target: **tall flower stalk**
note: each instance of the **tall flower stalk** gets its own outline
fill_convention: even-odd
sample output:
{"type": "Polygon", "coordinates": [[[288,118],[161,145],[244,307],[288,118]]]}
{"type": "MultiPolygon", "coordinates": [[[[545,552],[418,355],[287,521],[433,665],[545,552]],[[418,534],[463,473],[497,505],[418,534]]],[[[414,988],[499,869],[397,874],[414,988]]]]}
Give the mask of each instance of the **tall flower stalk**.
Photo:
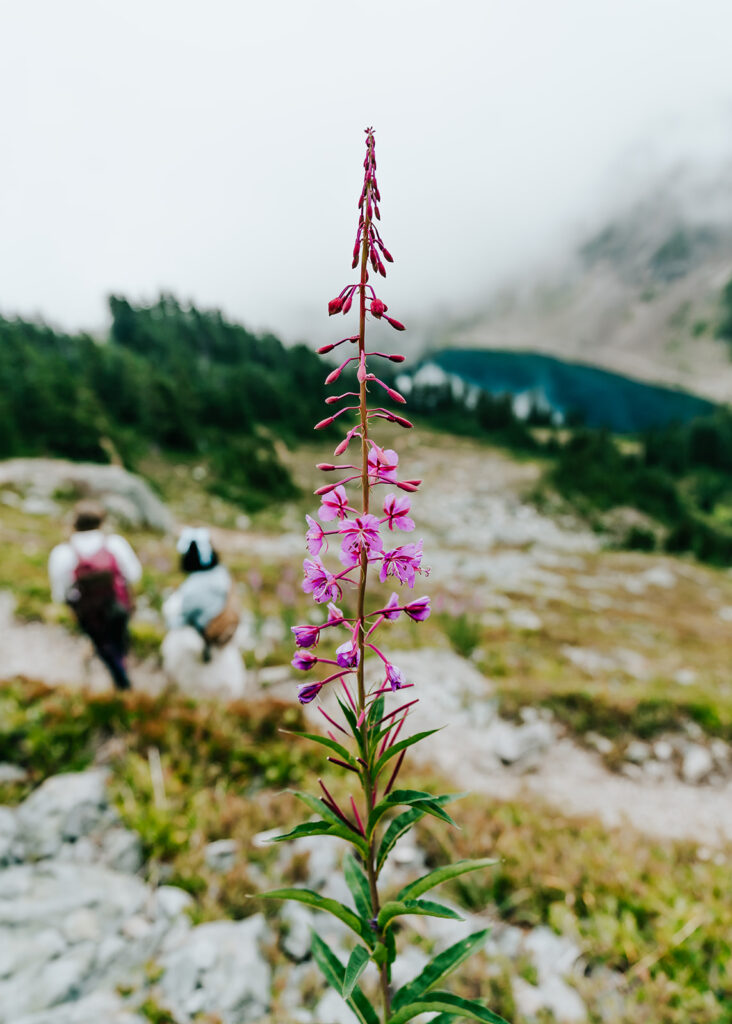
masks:
{"type": "Polygon", "coordinates": [[[393,898],[383,899],[378,880],[394,844],[427,814],[453,825],[445,807],[454,797],[395,787],[408,748],[437,730],[408,735],[404,724],[417,699],[402,691],[414,686],[376,643],[377,631],[403,614],[418,623],[430,616],[430,599],[393,592],[385,604],[369,602],[368,578],[378,570],[379,580],[412,589],[418,576],[429,572],[422,564],[422,542],[394,543],[395,535],[414,531],[409,495],[417,491],[421,480],[400,477],[398,453],[377,443],[371,429],[380,419],[409,430],[413,424],[391,408],[369,402],[383,390],[392,403],[404,404],[405,398],[370,369],[378,359],[400,364],[404,356],[365,349],[368,318],[385,321],[398,332],[405,326],[391,316],[369,279],[387,276],[385,264],[394,262],[379,232],[381,194],[377,182],[374,132],[367,127],[364,173],[352,267],[359,270],[359,281],[347,285],[328,305],[329,315],[348,315],[357,299],[358,332],[319,349],[325,354],[346,343],[356,350],[327,375],[326,384],[335,384],[347,368],[355,366],[358,389],[327,397],[326,403],[337,409],[315,426],[320,430],[353,413],[356,418],[334,450],[338,461],[352,448],[360,457],[358,462],[323,462],[317,468],[335,477],[315,492],[321,499],[317,520],[307,515],[306,541],[310,557],[304,559],[303,590],[328,609],[322,623],[293,626],[296,649],[292,664],[302,672],[318,672],[317,680],[300,685],[298,698],[303,705],[317,700],[324,687],[335,688],[339,714],[335,718],[320,705],[326,734],[305,734],[328,751],[328,761],[352,776],[358,788],[347,804],[338,802],[320,778],[321,795],[296,794],[317,817],[276,838],[276,842],[306,836],[325,836],[345,840],[353,850],[344,860],[344,876],[353,900],[353,908],[308,889],[284,888],[263,894],[271,898],[296,900],[337,917],[358,939],[346,965],[314,932],[311,952],[328,982],[340,992],[362,1024],[401,1024],[426,1011],[439,1012],[441,1022],[460,1017],[501,1024],[506,1023],[482,1004],[435,988],[445,977],[486,941],[487,931],[475,932],[435,957],[413,981],[393,992],[390,971],[396,955],[395,924],[409,914],[459,919],[453,908],[420,897],[442,882],[493,863],[489,859],[465,860],[438,868],[401,889],[393,898]],[[378,973],[381,1007],[377,1010],[357,982],[370,963],[378,973]],[[342,640],[331,659],[315,653],[322,635],[333,629],[342,640]],[[338,607],[346,587],[356,592],[356,617],[347,617],[338,607]],[[331,569],[324,560],[330,544],[338,545],[339,566],[331,569]],[[366,676],[367,661],[379,670],[366,676]],[[389,710],[387,699],[397,701],[389,710]]]}

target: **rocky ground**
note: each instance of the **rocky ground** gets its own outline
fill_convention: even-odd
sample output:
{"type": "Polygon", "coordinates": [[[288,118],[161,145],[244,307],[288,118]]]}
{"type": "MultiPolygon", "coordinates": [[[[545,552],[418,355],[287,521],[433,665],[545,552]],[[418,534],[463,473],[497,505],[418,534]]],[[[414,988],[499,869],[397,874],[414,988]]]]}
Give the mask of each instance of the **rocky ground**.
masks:
{"type": "MultiPolygon", "coordinates": [[[[542,514],[522,496],[535,484],[541,468],[435,435],[429,447],[402,446],[402,460],[426,483],[413,508],[432,573],[419,589],[432,595],[435,613],[418,639],[402,633],[393,660],[417,686],[420,699],[411,728],[447,726],[429,746],[429,769],[458,787],[506,800],[545,801],[567,815],[591,816],[664,840],[694,840],[713,858],[726,858],[732,835],[732,751],[719,730],[705,729],[693,718],[693,706],[713,699],[717,708],[732,702],[732,576],[682,560],[603,551],[603,539],[572,519],[542,514]],[[609,711],[630,715],[630,726],[614,731],[592,721],[579,732],[555,702],[579,692],[609,711]],[[652,696],[676,710],[667,728],[635,729],[635,710],[652,696]]],[[[166,1006],[180,1022],[216,1012],[226,1024],[260,1020],[328,1024],[351,1020],[340,999],[322,991],[306,958],[308,929],[327,927],[301,908],[286,908],[276,923],[262,916],[192,925],[190,896],[182,890],[138,875],[142,860],[137,836],[122,827],[107,803],[104,770],[49,778],[17,808],[0,810],[0,1019],[12,1024],[84,1024],[152,1020],[155,1005],[166,1006]]],[[[215,541],[231,568],[246,566],[245,615],[239,642],[248,661],[250,694],[292,699],[296,685],[287,657],[287,625],[271,611],[297,579],[281,571],[302,555],[301,511],[291,510],[271,529],[265,521],[237,530],[222,517],[215,541]],[[273,604],[267,605],[268,573],[274,572],[273,604]]],[[[585,1020],[591,1010],[580,995],[586,968],[578,943],[545,927],[517,928],[495,919],[483,969],[498,961],[508,966],[520,1021],[550,1009],[558,1021],[585,1020]]],[[[44,612],[31,621],[12,612],[18,596],[7,589],[0,597],[0,680],[21,677],[100,692],[109,684],[83,638],[44,612]]],[[[13,516],[3,536],[36,552],[64,501],[26,470],[3,478],[2,502],[13,516]]],[[[426,948],[449,944],[454,933],[438,929],[424,936],[424,947],[404,950],[398,966],[405,978],[420,971],[426,948]]],[[[153,651],[135,664],[136,687],[158,694],[167,685],[153,651]]],[[[337,886],[331,850],[307,861],[312,887],[337,886]]],[[[424,855],[412,841],[401,850],[399,870],[417,873],[424,855]]],[[[602,1003],[616,1013],[621,982],[609,971],[602,1003]]],[[[208,855],[224,867],[231,852],[225,841],[208,855]]],[[[141,537],[140,544],[154,554],[168,542],[141,537]]],[[[143,601],[143,615],[156,627],[155,601],[143,601]]],[[[297,616],[305,604],[292,596],[297,616]]]]}

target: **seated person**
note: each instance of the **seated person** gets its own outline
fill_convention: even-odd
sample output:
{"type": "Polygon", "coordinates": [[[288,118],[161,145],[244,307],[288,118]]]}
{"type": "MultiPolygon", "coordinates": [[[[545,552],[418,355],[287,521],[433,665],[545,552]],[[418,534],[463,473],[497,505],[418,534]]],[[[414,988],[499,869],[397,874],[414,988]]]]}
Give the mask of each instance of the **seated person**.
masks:
{"type": "Polygon", "coordinates": [[[163,666],[169,678],[183,690],[192,694],[212,693],[230,697],[242,696],[245,686],[245,675],[240,653],[232,640],[238,624],[238,614],[233,604],[233,586],[230,574],[220,562],[211,542],[209,531],[204,528],[184,528],[176,548],[181,556],[181,569],[188,574],[183,583],[164,603],[163,612],[169,632],[164,639],[162,648],[163,666]]]}

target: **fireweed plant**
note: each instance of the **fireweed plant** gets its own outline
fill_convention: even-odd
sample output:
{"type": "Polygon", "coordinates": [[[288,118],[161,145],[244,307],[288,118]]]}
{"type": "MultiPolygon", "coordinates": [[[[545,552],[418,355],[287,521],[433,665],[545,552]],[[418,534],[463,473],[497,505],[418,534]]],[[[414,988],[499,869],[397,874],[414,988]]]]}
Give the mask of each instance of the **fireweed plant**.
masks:
{"type": "Polygon", "coordinates": [[[338,478],[315,491],[321,500],[317,521],[308,515],[303,590],[327,608],[323,623],[292,626],[297,650],[292,665],[305,672],[318,671],[322,677],[300,686],[298,698],[304,705],[317,699],[323,687],[336,688],[341,721],[318,706],[327,724],[327,735],[305,735],[328,750],[328,760],[351,775],[360,788],[347,807],[339,804],[321,779],[321,795],[295,794],[317,816],[274,841],[324,835],[344,840],[353,848],[344,861],[344,877],[353,899],[352,907],[308,889],[286,887],[263,894],[271,898],[296,900],[335,916],[354,933],[358,941],[346,964],[313,932],[312,953],[327,982],[341,994],[362,1024],[401,1024],[426,1011],[438,1012],[438,1022],[462,1018],[506,1024],[480,1002],[435,989],[437,985],[486,940],[486,930],[476,932],[435,956],[414,980],[392,992],[391,967],[396,955],[395,928],[403,916],[418,915],[460,919],[450,907],[420,897],[440,883],[494,863],[487,859],[461,861],[438,868],[404,887],[392,899],[382,900],[378,878],[397,840],[427,814],[453,825],[444,807],[453,798],[395,786],[407,749],[437,730],[407,736],[402,732],[409,710],[418,702],[406,692],[412,685],[376,642],[379,629],[404,614],[417,623],[430,616],[430,598],[392,595],[383,607],[370,607],[367,586],[370,571],[411,590],[422,567],[422,541],[399,543],[400,534],[414,531],[409,496],[419,488],[420,480],[400,478],[398,453],[378,445],[371,435],[373,422],[382,419],[409,429],[413,424],[388,408],[368,404],[371,389],[383,389],[394,403],[406,400],[371,371],[368,360],[402,361],[404,357],[366,350],[365,335],[368,314],[402,332],[403,324],[387,315],[387,307],[369,282],[369,272],[386,277],[385,262],[393,262],[375,223],[380,220],[374,133],[369,127],[352,268],[360,267],[360,281],[346,286],[329,304],[329,315],[347,314],[355,304],[359,317],[359,332],[318,350],[324,354],[347,342],[358,349],[327,376],[326,384],[334,383],[351,363],[356,363],[358,391],[327,397],[326,404],[341,406],[315,426],[319,430],[352,412],[357,415],[333,453],[339,460],[352,445],[361,455],[357,464],[320,463],[317,468],[338,478]],[[381,999],[378,1011],[356,982],[371,962],[378,972],[381,999]],[[318,656],[319,639],[330,630],[343,639],[332,658],[318,656]],[[348,618],[337,607],[348,585],[356,591],[356,617],[348,618]],[[380,668],[376,682],[368,685],[365,673],[366,656],[380,668]],[[324,560],[329,544],[338,550],[340,566],[330,569],[324,560]],[[389,710],[386,697],[398,705],[389,710]]]}

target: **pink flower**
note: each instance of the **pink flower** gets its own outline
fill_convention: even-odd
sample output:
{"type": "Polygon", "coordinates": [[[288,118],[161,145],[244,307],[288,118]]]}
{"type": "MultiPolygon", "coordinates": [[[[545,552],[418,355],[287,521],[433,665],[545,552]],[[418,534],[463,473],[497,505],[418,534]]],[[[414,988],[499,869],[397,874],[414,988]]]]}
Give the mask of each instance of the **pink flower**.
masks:
{"type": "Polygon", "coordinates": [[[320,559],[305,559],[303,565],[305,576],[302,586],[304,593],[312,593],[315,601],[321,603],[339,598],[342,595],[337,581],[333,575],[327,571],[320,559]]]}
{"type": "Polygon", "coordinates": [[[379,532],[379,520],[374,515],[366,514],[343,522],[339,525],[339,530],[343,535],[342,547],[340,557],[342,563],[351,568],[359,563],[362,549],[366,551],[367,558],[371,558],[383,550],[383,544],[379,532]]]}
{"type": "Polygon", "coordinates": [[[322,683],[312,683],[310,684],[305,684],[300,687],[298,693],[298,699],[301,704],[306,704],[311,702],[318,694],[322,687],[322,683]]]}
{"type": "Polygon", "coordinates": [[[337,624],[344,621],[344,617],[343,615],[334,603],[329,603],[327,607],[328,617],[327,621],[329,625],[337,624]]]}
{"type": "Polygon", "coordinates": [[[357,666],[359,662],[359,650],[356,642],[352,639],[339,646],[336,651],[336,658],[338,665],[344,668],[353,668],[357,666]]]}
{"type": "Polygon", "coordinates": [[[290,628],[294,634],[296,645],[301,648],[309,648],[317,645],[319,638],[320,627],[309,625],[299,625],[290,628]]]}
{"type": "Polygon", "coordinates": [[[300,670],[306,671],[312,668],[317,663],[319,659],[308,651],[297,651],[294,656],[291,663],[294,667],[300,670]]]}
{"type": "Polygon", "coordinates": [[[407,604],[404,609],[408,616],[415,621],[424,621],[429,617],[431,610],[429,597],[421,597],[407,604]]]}
{"type": "Polygon", "coordinates": [[[410,510],[410,503],[408,498],[397,497],[392,492],[385,496],[383,509],[387,519],[388,529],[393,530],[395,527],[407,532],[412,531],[415,527],[415,522],[406,515],[410,510]]]}
{"type": "Polygon", "coordinates": [[[346,518],[347,512],[349,508],[347,496],[345,489],[342,485],[338,485],[327,493],[322,496],[320,509],[318,511],[319,518],[324,522],[328,522],[337,518],[342,519],[346,518]]]}
{"type": "Polygon", "coordinates": [[[381,582],[385,582],[389,575],[396,576],[402,583],[406,583],[410,588],[414,586],[416,572],[421,572],[422,540],[418,542],[400,546],[391,551],[384,554],[380,576],[381,582]]]}
{"type": "Polygon", "coordinates": [[[324,532],[320,525],[310,516],[306,514],[306,518],[309,528],[306,534],[306,540],[308,549],[311,555],[318,555],[325,543],[324,536],[324,532]]]}
{"type": "Polygon", "coordinates": [[[401,600],[398,594],[393,592],[388,601],[386,606],[381,613],[387,621],[394,621],[398,619],[401,613],[401,600]]]}
{"type": "Polygon", "coordinates": [[[369,482],[373,484],[378,482],[391,483],[397,483],[396,471],[398,463],[398,454],[393,450],[380,448],[377,444],[372,444],[368,457],[369,482]]]}
{"type": "Polygon", "coordinates": [[[391,686],[392,691],[395,691],[403,687],[406,681],[402,672],[395,666],[389,663],[386,663],[386,678],[385,682],[391,686]]]}

